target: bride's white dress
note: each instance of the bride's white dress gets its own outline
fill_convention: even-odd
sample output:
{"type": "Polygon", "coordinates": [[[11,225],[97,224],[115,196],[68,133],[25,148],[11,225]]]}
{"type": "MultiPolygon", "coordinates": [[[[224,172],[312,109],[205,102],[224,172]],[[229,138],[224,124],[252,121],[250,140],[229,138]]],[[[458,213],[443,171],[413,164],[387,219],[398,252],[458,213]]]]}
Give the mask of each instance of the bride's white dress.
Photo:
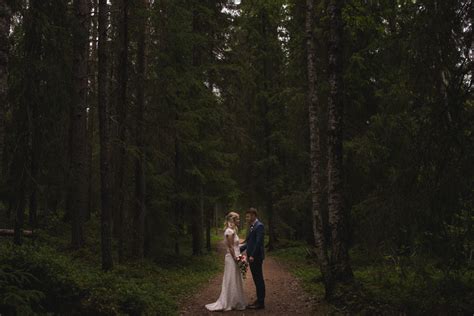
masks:
{"type": "MultiPolygon", "coordinates": [[[[238,266],[229,252],[228,248],[225,257],[225,263],[223,279],[221,293],[217,301],[213,303],[205,305],[206,308],[211,311],[228,311],[233,309],[236,310],[244,310],[246,306],[246,299],[244,295],[243,284],[243,280],[238,266]]],[[[234,234],[234,249],[236,257],[240,254],[239,239],[236,233],[233,229],[227,228],[224,233],[224,244],[226,241],[226,235],[230,235],[234,234]]]]}

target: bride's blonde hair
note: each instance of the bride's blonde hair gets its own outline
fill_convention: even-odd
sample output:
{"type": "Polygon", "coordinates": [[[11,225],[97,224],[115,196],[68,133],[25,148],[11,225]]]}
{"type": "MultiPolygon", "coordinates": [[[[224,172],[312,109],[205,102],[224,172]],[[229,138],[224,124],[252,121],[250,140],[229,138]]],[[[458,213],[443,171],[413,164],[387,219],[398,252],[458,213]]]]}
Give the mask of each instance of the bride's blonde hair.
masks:
{"type": "Polygon", "coordinates": [[[224,229],[229,228],[231,228],[237,231],[238,231],[238,227],[235,224],[235,219],[240,217],[241,216],[237,213],[233,211],[229,211],[231,212],[227,213],[224,224],[224,229]]]}

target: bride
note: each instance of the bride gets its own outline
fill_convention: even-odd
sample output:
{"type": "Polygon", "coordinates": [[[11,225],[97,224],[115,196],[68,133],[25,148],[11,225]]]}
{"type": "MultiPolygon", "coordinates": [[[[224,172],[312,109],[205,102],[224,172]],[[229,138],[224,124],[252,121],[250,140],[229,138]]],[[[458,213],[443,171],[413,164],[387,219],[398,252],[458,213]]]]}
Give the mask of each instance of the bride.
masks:
{"type": "Polygon", "coordinates": [[[205,305],[208,310],[213,311],[245,310],[246,305],[246,301],[243,288],[243,280],[240,271],[236,262],[237,257],[240,255],[239,242],[239,237],[237,236],[238,226],[240,221],[239,214],[233,212],[229,212],[226,217],[224,236],[224,241],[227,247],[225,258],[225,263],[223,279],[221,293],[217,301],[213,303],[205,305]]]}

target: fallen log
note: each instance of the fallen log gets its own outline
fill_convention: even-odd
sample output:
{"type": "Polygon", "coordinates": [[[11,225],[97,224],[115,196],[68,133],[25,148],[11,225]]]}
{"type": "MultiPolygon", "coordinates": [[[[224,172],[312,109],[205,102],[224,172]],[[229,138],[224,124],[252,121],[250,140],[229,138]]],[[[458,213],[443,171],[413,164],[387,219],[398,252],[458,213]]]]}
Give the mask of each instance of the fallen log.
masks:
{"type": "MultiPolygon", "coordinates": [[[[13,236],[14,234],[14,229],[0,229],[0,236],[13,236]]],[[[33,231],[31,230],[23,230],[23,236],[28,237],[32,237],[33,235],[33,231]]]]}

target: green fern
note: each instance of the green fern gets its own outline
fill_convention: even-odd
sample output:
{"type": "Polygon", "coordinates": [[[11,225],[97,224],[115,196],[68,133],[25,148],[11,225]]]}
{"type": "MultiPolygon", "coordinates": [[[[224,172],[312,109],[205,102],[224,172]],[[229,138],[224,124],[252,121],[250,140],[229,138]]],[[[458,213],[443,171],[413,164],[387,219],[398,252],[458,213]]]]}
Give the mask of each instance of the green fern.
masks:
{"type": "Polygon", "coordinates": [[[32,306],[37,305],[44,298],[44,294],[40,291],[29,289],[31,283],[38,281],[32,274],[20,269],[14,268],[7,264],[0,264],[0,304],[6,306],[12,307],[20,314],[33,314],[32,306]]]}

